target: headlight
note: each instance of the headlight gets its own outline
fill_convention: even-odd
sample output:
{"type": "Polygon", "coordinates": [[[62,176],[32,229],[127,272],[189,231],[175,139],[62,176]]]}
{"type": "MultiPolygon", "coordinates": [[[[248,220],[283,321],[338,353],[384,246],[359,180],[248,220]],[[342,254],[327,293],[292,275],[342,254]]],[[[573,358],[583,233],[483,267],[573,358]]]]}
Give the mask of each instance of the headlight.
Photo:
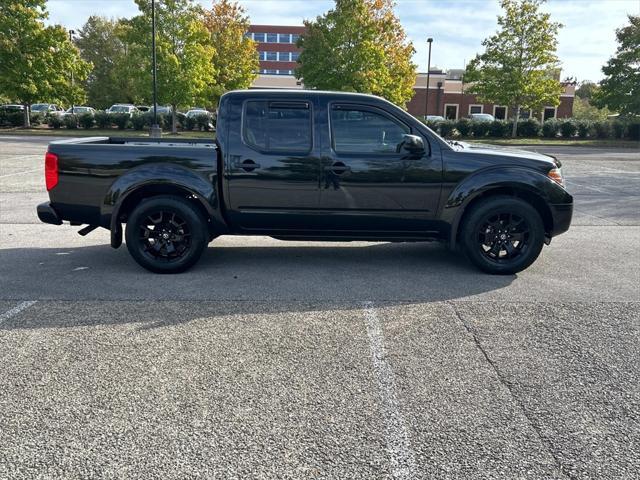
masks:
{"type": "Polygon", "coordinates": [[[547,176],[558,184],[563,187],[565,186],[564,180],[562,174],[561,168],[554,168],[550,170],[549,170],[547,174],[547,176]]]}

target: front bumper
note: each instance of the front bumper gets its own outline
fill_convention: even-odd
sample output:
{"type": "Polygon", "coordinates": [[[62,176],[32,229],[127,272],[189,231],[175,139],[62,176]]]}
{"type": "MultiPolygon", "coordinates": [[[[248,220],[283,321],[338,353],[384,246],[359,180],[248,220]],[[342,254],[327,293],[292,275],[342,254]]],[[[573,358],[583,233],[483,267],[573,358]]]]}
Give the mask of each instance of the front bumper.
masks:
{"type": "Polygon", "coordinates": [[[37,206],[37,211],[38,217],[42,222],[50,224],[59,225],[63,223],[55,209],[51,206],[50,202],[45,202],[37,206]]]}
{"type": "Polygon", "coordinates": [[[551,237],[556,236],[567,231],[569,228],[571,223],[573,211],[573,203],[565,203],[563,204],[551,204],[550,207],[553,218],[553,230],[551,233],[551,237]]]}

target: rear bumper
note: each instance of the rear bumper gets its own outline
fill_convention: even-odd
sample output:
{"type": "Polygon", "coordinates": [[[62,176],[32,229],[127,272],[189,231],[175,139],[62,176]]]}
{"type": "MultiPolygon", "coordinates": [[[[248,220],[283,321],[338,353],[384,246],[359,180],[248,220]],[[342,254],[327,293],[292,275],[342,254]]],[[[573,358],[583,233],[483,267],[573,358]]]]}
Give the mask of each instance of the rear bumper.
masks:
{"type": "Polygon", "coordinates": [[[553,230],[551,233],[551,237],[556,236],[567,231],[569,228],[571,223],[573,211],[573,203],[566,203],[564,204],[551,204],[550,207],[553,218],[553,230]]]}
{"type": "Polygon", "coordinates": [[[41,221],[45,223],[57,225],[61,225],[62,221],[59,215],[56,211],[50,204],[50,202],[45,202],[37,206],[37,211],[38,217],[41,221]]]}

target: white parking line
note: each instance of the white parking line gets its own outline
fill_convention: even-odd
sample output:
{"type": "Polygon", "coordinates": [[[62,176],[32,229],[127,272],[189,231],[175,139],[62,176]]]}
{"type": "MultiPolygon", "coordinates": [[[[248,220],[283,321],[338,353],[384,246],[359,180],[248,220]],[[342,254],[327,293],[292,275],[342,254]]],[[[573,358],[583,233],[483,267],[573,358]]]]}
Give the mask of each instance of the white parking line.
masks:
{"type": "Polygon", "coordinates": [[[23,301],[11,309],[7,311],[0,315],[0,324],[18,314],[30,306],[36,303],[38,301],[23,301]]]}
{"type": "Polygon", "coordinates": [[[37,168],[39,169],[35,169],[27,171],[18,172],[9,174],[1,175],[0,174],[0,178],[10,177],[13,176],[36,172],[40,171],[44,171],[43,168],[37,168]]]}
{"type": "Polygon", "coordinates": [[[384,337],[378,316],[372,303],[367,301],[363,307],[374,372],[382,405],[386,432],[387,449],[390,457],[392,479],[411,479],[415,478],[417,471],[415,460],[415,455],[412,449],[406,424],[399,407],[393,371],[386,359],[386,350],[384,342],[384,337]]]}

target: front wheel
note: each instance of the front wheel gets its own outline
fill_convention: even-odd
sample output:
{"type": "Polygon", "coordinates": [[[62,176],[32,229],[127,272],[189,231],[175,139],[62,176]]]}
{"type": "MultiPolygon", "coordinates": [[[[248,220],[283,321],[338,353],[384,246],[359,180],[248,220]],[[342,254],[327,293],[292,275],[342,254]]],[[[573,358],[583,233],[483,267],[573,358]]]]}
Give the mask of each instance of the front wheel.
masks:
{"type": "Polygon", "coordinates": [[[134,209],[127,222],[125,235],[127,248],[132,257],[144,268],[157,273],[178,273],[186,270],[197,262],[208,242],[208,233],[206,227],[206,222],[196,208],[185,199],[174,196],[158,196],[144,201],[134,209]]]}
{"type": "Polygon", "coordinates": [[[485,272],[493,274],[511,274],[519,272],[530,266],[537,258],[542,248],[544,240],[544,224],[539,214],[533,206],[521,199],[513,197],[500,196],[490,198],[475,206],[463,223],[462,240],[464,251],[473,264],[485,272]]]}

